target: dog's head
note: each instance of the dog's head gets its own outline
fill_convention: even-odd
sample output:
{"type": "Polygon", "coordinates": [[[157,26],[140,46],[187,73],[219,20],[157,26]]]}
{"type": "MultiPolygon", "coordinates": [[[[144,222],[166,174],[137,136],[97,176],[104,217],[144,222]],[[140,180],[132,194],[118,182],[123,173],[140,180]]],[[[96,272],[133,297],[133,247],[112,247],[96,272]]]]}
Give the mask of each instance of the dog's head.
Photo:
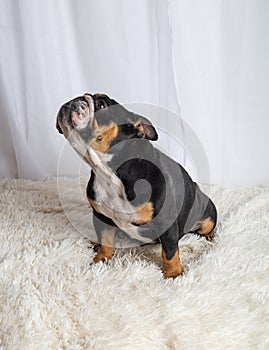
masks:
{"type": "Polygon", "coordinates": [[[87,93],[82,96],[75,98],[63,105],[58,112],[56,126],[59,132],[61,132],[67,139],[72,131],[78,133],[84,142],[96,150],[106,154],[111,145],[127,139],[138,138],[142,138],[150,140],[157,140],[158,136],[156,131],[152,124],[145,118],[129,111],[114,100],[103,94],[98,94],[92,95],[87,93]]]}

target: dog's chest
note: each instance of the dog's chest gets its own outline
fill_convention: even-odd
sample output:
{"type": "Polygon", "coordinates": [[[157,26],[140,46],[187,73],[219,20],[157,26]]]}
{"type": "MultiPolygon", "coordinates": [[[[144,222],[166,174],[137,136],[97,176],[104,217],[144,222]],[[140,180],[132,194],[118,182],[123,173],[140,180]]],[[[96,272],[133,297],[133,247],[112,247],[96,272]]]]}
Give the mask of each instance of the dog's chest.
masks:
{"type": "Polygon", "coordinates": [[[139,228],[134,223],[138,222],[140,212],[128,201],[123,184],[119,178],[111,171],[110,176],[103,176],[102,172],[94,174],[93,173],[88,184],[87,193],[88,198],[91,205],[97,213],[99,213],[109,218],[120,228],[128,234],[131,238],[147,243],[151,242],[151,239],[143,237],[139,234],[139,228]]]}
{"type": "Polygon", "coordinates": [[[116,178],[111,179],[95,176],[93,183],[93,191],[95,200],[95,205],[98,212],[110,218],[114,221],[120,219],[124,224],[128,224],[134,222],[136,218],[136,213],[134,208],[128,200],[126,196],[119,196],[118,191],[113,180],[116,178]]]}

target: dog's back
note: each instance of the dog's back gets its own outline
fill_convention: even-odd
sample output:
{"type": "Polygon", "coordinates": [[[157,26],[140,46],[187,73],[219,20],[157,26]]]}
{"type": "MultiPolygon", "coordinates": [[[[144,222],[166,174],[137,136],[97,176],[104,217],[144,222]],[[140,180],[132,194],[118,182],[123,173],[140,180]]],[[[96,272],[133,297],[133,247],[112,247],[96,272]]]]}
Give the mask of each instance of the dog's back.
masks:
{"type": "Polygon", "coordinates": [[[152,203],[154,210],[152,217],[154,224],[148,225],[144,230],[141,224],[140,230],[141,234],[147,234],[150,225],[151,236],[160,235],[161,228],[165,228],[177,221],[179,229],[179,238],[188,232],[205,235],[201,230],[201,223],[206,220],[208,228],[211,224],[212,231],[216,224],[217,218],[217,212],[215,206],[208,196],[203,193],[197,184],[193,181],[187,172],[182,166],[153,146],[150,141],[143,139],[132,139],[125,143],[115,145],[109,152],[114,155],[108,165],[113,169],[124,185],[128,200],[135,206],[141,205],[146,202],[152,203]]]}

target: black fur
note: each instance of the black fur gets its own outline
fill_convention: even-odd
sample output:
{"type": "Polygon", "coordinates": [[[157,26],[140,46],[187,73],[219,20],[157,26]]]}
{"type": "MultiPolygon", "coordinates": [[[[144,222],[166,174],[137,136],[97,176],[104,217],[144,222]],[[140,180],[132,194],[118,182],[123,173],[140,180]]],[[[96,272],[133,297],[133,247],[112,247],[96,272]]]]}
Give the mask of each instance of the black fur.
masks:
{"type": "MultiPolygon", "coordinates": [[[[114,100],[105,95],[93,95],[95,111],[94,115],[99,125],[108,125],[112,122],[118,125],[118,135],[111,143],[107,153],[113,155],[112,159],[108,164],[122,181],[128,199],[135,207],[147,202],[151,202],[154,210],[152,219],[149,223],[137,224],[141,237],[147,237],[153,240],[160,239],[167,259],[172,259],[178,247],[178,241],[187,233],[200,234],[199,228],[194,224],[209,218],[213,225],[207,235],[203,234],[207,238],[215,227],[217,220],[217,212],[214,204],[200,189],[183,167],[154,147],[149,140],[156,140],[158,136],[154,126],[145,118],[130,112],[114,100]],[[135,187],[139,180],[147,181],[148,185],[144,182],[142,186],[135,187]],[[140,133],[142,128],[145,133],[140,133]]],[[[95,229],[100,243],[103,230],[115,225],[111,219],[97,212],[93,208],[95,229]]],[[[87,187],[87,195],[89,199],[96,201],[95,184],[95,175],[93,171],[87,187]]],[[[76,102],[84,98],[80,97],[69,102],[62,107],[65,114],[67,106],[70,111],[76,109],[76,102]]],[[[85,130],[80,131],[83,141],[88,142],[91,136],[91,130],[85,130]]]]}

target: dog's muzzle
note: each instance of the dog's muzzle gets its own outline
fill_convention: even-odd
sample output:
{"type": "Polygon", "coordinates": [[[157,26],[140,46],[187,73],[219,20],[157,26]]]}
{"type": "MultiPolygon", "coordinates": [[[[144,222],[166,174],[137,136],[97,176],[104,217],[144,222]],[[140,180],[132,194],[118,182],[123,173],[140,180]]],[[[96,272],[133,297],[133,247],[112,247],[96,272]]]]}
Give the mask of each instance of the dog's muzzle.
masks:
{"type": "Polygon", "coordinates": [[[83,96],[79,97],[68,102],[63,105],[58,112],[56,126],[59,132],[62,133],[67,137],[68,137],[71,131],[74,130],[81,132],[85,129],[92,130],[93,125],[94,121],[94,102],[92,96],[89,94],[84,94],[83,96]]]}

